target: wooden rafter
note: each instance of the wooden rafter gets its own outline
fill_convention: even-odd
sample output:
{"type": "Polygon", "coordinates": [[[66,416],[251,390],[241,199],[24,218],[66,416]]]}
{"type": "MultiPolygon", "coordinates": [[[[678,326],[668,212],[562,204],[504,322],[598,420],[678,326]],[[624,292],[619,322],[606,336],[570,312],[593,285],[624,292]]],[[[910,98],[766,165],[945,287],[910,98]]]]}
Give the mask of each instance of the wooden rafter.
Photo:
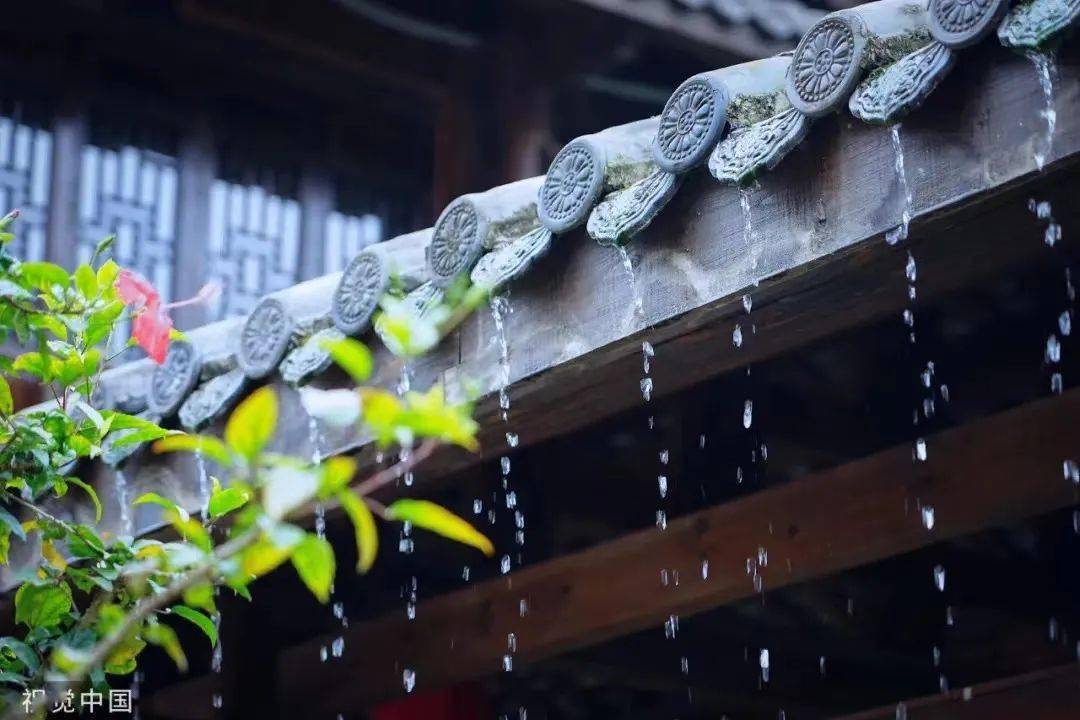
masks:
{"type": "Polygon", "coordinates": [[[911,446],[906,444],[756,495],[692,514],[669,525],[667,531],[643,531],[421,604],[413,622],[400,613],[353,626],[345,635],[349,645],[391,649],[396,664],[383,653],[355,653],[327,666],[309,662],[329,640],[320,638],[282,653],[279,664],[279,684],[285,704],[319,703],[328,708],[362,705],[402,693],[401,672],[407,664],[428,689],[496,671],[505,652],[508,632],[516,634],[518,662],[537,660],[660,624],[671,614],[688,615],[752,596],[758,591],[746,570],[762,546],[768,550],[768,565],[755,568],[767,590],[822,577],[949,539],[1043,514],[1077,502],[1076,487],[1062,476],[1062,462],[1077,451],[1075,429],[1080,413],[1080,389],[1041,401],[929,437],[930,461],[913,465],[911,446]],[[658,592],[658,568],[678,571],[684,582],[658,592]],[[702,579],[700,564],[709,560],[708,579],[702,579]],[[933,508],[933,524],[924,517],[923,508],[933,508]],[[523,617],[519,611],[522,599],[529,609],[523,617]]]}

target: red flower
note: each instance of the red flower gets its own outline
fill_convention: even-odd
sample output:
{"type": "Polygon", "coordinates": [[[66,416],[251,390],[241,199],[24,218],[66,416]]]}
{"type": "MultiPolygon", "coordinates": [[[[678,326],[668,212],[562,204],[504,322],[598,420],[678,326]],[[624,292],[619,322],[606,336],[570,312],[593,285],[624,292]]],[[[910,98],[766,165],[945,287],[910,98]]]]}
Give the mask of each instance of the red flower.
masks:
{"type": "Polygon", "coordinates": [[[131,308],[133,318],[132,327],[132,336],[138,344],[156,364],[164,364],[167,354],[172,321],[161,305],[160,295],[150,282],[137,273],[125,269],[120,271],[115,282],[115,287],[122,301],[131,308]]]}
{"type": "Polygon", "coordinates": [[[173,326],[172,319],[156,304],[152,307],[148,306],[134,316],[132,327],[132,335],[140,346],[154,362],[160,365],[165,362],[169,344],[170,333],[173,326]]]}
{"type": "Polygon", "coordinates": [[[125,269],[120,271],[115,282],[115,288],[123,302],[132,310],[132,336],[154,362],[161,365],[165,362],[173,323],[166,311],[171,308],[212,301],[220,291],[220,286],[215,283],[206,283],[195,297],[188,300],[162,305],[159,293],[150,282],[136,272],[125,269]]]}

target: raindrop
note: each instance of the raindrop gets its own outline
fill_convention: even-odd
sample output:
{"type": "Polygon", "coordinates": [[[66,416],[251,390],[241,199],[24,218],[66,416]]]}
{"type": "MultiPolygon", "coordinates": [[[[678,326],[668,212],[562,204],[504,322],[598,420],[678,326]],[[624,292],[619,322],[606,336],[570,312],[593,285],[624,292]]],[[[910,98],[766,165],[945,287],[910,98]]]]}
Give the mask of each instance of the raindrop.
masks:
{"type": "Polygon", "coordinates": [[[661,464],[665,465],[669,464],[669,457],[670,459],[669,451],[666,449],[660,451],[659,456],[659,460],[661,464]]]}
{"type": "Polygon", "coordinates": [[[1071,312],[1067,310],[1062,312],[1058,319],[1059,330],[1064,337],[1070,336],[1071,332],[1071,312]]]}
{"type": "Polygon", "coordinates": [[[668,639],[674,639],[676,636],[678,631],[679,619],[677,615],[670,615],[664,626],[665,636],[668,639]]]}
{"type": "Polygon", "coordinates": [[[942,657],[940,648],[935,645],[932,649],[932,662],[934,667],[939,667],[941,663],[941,659],[942,657]]]}
{"type": "Polygon", "coordinates": [[[689,670],[689,664],[687,656],[682,656],[680,660],[680,665],[681,671],[684,675],[688,674],[689,670]]]}
{"type": "Polygon", "coordinates": [[[509,475],[511,468],[511,463],[510,458],[506,456],[502,456],[500,459],[500,468],[503,476],[509,475]]]}
{"type": "Polygon", "coordinates": [[[662,510],[656,510],[656,526],[662,530],[666,530],[667,526],[667,518],[666,513],[662,510]]]}
{"type": "Polygon", "coordinates": [[[1066,480],[1070,480],[1075,484],[1080,484],[1080,465],[1074,460],[1069,459],[1064,461],[1063,466],[1064,477],[1066,480]]]}
{"type": "Polygon", "coordinates": [[[212,707],[216,709],[221,709],[223,705],[223,696],[219,693],[214,692],[212,696],[212,707]]]}
{"type": "Polygon", "coordinates": [[[404,690],[405,688],[406,693],[411,693],[415,687],[416,677],[414,671],[409,668],[405,668],[402,675],[404,690]]]}
{"type": "Polygon", "coordinates": [[[648,402],[650,401],[653,388],[653,382],[652,378],[647,377],[641,379],[640,384],[641,393],[644,401],[648,402]]]}
{"type": "MultiPolygon", "coordinates": [[[[338,658],[342,657],[345,645],[344,638],[339,636],[332,643],[331,648],[332,656],[338,658]]],[[[414,608],[412,617],[415,617],[415,610],[414,608]]]]}
{"type": "Polygon", "coordinates": [[[921,438],[916,439],[914,454],[916,459],[921,462],[925,462],[927,459],[927,448],[925,440],[921,438]]]}
{"type": "Polygon", "coordinates": [[[824,677],[826,674],[826,659],[824,655],[819,658],[819,670],[820,674],[824,677]]]}
{"type": "Polygon", "coordinates": [[[1045,358],[1048,363],[1059,363],[1061,358],[1061,348],[1059,340],[1055,334],[1051,334],[1048,338],[1046,344],[1045,358]]]}
{"type": "Polygon", "coordinates": [[[963,701],[967,702],[971,700],[973,696],[973,690],[971,686],[965,686],[962,691],[962,697],[963,701]]]}
{"type": "Polygon", "coordinates": [[[751,427],[753,418],[753,403],[751,399],[745,400],[742,418],[743,425],[745,429],[749,429],[751,427]]]}
{"type": "Polygon", "coordinates": [[[932,505],[924,505],[921,510],[922,521],[926,530],[933,530],[935,523],[935,511],[932,505]]]}
{"type": "Polygon", "coordinates": [[[668,480],[665,475],[658,476],[658,481],[659,493],[661,498],[666,498],[668,490],[668,480]]]}
{"type": "Polygon", "coordinates": [[[1062,394],[1063,390],[1063,378],[1061,373],[1057,372],[1051,375],[1051,381],[1050,386],[1052,394],[1062,394]]]}
{"type": "Polygon", "coordinates": [[[762,681],[768,684],[769,680],[770,660],[769,651],[766,647],[760,650],[759,659],[759,665],[760,663],[762,681]]]}
{"type": "Polygon", "coordinates": [[[897,704],[895,711],[895,720],[907,720],[907,707],[905,703],[902,702],[897,704]]]}
{"type": "Polygon", "coordinates": [[[699,447],[700,449],[704,449],[706,445],[706,435],[702,433],[699,437],[699,447]]]}
{"type": "Polygon", "coordinates": [[[504,654],[502,661],[502,668],[504,672],[511,672],[513,668],[513,660],[512,655],[508,654],[504,654]]]}
{"type": "Polygon", "coordinates": [[[328,658],[328,647],[324,646],[320,648],[319,655],[321,662],[326,662],[328,658]]]}
{"type": "Polygon", "coordinates": [[[949,389],[947,385],[942,384],[939,389],[939,393],[943,401],[947,403],[950,401],[949,389]]]}
{"type": "Polygon", "coordinates": [[[750,294],[744,294],[742,297],[742,303],[746,313],[750,314],[752,307],[752,300],[750,294]]]}
{"type": "Polygon", "coordinates": [[[933,573],[934,583],[938,590],[943,592],[945,588],[946,572],[943,566],[939,565],[934,567],[933,573]]]}
{"type": "MultiPolygon", "coordinates": [[[[709,572],[709,564],[708,560],[703,560],[701,564],[701,575],[703,580],[707,580],[709,572]]],[[[1077,512],[1080,513],[1080,511],[1077,512]]]]}
{"type": "Polygon", "coordinates": [[[1055,617],[1051,617],[1049,621],[1048,628],[1048,634],[1050,642],[1054,642],[1057,640],[1059,632],[1059,625],[1058,621],[1055,617]]]}
{"type": "Polygon", "coordinates": [[[737,348],[741,347],[743,340],[743,335],[740,324],[736,324],[732,334],[732,341],[735,347],[737,348]]]}
{"type": "Polygon", "coordinates": [[[469,566],[463,566],[462,579],[466,582],[468,582],[470,578],[470,570],[469,566]]]}
{"type": "Polygon", "coordinates": [[[901,315],[906,326],[913,327],[915,321],[914,314],[911,310],[906,308],[901,315]]]}
{"type": "Polygon", "coordinates": [[[908,282],[914,284],[917,279],[917,266],[914,258],[910,251],[907,254],[907,259],[905,267],[905,274],[908,282]]]}
{"type": "Polygon", "coordinates": [[[512,509],[516,507],[517,503],[517,497],[515,491],[507,491],[505,501],[507,509],[512,509]]]}
{"type": "Polygon", "coordinates": [[[511,566],[511,560],[509,554],[504,554],[501,559],[500,565],[500,569],[502,574],[506,574],[510,572],[511,566]]]}

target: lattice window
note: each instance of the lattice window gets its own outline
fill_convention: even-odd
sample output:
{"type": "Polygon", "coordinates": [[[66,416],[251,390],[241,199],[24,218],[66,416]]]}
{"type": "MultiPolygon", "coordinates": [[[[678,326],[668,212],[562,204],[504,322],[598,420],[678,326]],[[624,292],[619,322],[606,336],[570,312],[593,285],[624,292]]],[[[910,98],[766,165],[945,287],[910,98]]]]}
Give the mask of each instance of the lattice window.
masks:
{"type": "Polygon", "coordinates": [[[47,217],[51,173],[52,139],[51,132],[24,124],[11,117],[0,116],[0,215],[17,208],[21,214],[15,229],[16,239],[10,247],[11,253],[22,260],[42,260],[45,256],[47,217]]]}
{"type": "Polygon", "coordinates": [[[100,240],[111,234],[117,235],[111,255],[120,265],[134,269],[149,279],[166,299],[171,297],[178,183],[175,157],[154,151],[127,145],[116,149],[88,145],[83,148],[80,178],[80,261],[87,261],[100,240]]]}
{"type": "Polygon", "coordinates": [[[209,249],[211,274],[222,286],[222,292],[212,313],[219,318],[248,312],[264,294],[292,285],[297,281],[300,228],[300,205],[295,199],[274,194],[262,186],[216,180],[210,192],[210,224],[209,249]]]}
{"type": "Polygon", "coordinates": [[[349,215],[339,212],[332,212],[327,216],[325,230],[325,273],[335,272],[343,269],[361,249],[384,239],[383,220],[375,214],[365,214],[361,216],[349,215]]]}

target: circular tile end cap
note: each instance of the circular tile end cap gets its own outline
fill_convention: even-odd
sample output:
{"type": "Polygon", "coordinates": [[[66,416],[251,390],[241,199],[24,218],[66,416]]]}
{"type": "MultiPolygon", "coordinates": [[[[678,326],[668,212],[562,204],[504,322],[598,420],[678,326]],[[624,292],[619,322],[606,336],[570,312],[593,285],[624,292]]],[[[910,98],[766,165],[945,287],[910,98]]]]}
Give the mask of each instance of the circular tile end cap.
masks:
{"type": "Polygon", "coordinates": [[[462,196],[450,203],[440,215],[433,229],[431,244],[427,247],[427,258],[431,281],[439,287],[447,287],[458,277],[470,271],[483,252],[483,240],[488,231],[488,223],[485,217],[479,212],[473,199],[468,196],[462,196]]]}
{"type": "Polygon", "coordinates": [[[331,310],[332,322],[338,330],[347,335],[360,335],[370,327],[370,322],[380,300],[390,287],[390,275],[389,270],[379,253],[366,250],[361,252],[348,264],[341,277],[332,299],[331,310]]]}
{"type": "Polygon", "coordinates": [[[171,343],[164,363],[156,367],[151,376],[147,401],[150,411],[156,415],[167,416],[177,411],[185,399],[194,389],[200,376],[202,365],[201,355],[195,345],[186,341],[176,341],[171,343]]]}
{"type": "Polygon", "coordinates": [[[928,23],[932,37],[943,45],[953,49],[965,48],[977,43],[993,32],[1008,9],[1009,0],[930,0],[928,11],[928,23]]]}
{"type": "Polygon", "coordinates": [[[283,358],[288,348],[294,328],[293,321],[280,301],[273,298],[264,298],[249,314],[241,330],[239,345],[238,360],[246,375],[252,379],[261,379],[272,373],[283,358]]]}
{"type": "Polygon", "coordinates": [[[702,74],[690,78],[683,82],[668,99],[661,114],[658,130],[652,144],[652,152],[654,159],[661,169],[676,174],[684,173],[704,163],[719,140],[727,121],[727,109],[730,99],[726,87],[717,79],[707,74],[702,74]]]}
{"type": "Polygon", "coordinates": [[[585,137],[574,140],[562,148],[551,163],[544,182],[539,192],[537,213],[542,225],[555,234],[566,232],[584,224],[602,192],[606,163],[603,150],[594,142],[585,137]]]}
{"type": "Polygon", "coordinates": [[[855,13],[839,12],[830,15],[817,22],[803,37],[796,48],[787,74],[786,93],[793,107],[811,118],[821,117],[844,107],[860,78],[862,57],[866,46],[866,34],[861,21],[855,13]]]}

